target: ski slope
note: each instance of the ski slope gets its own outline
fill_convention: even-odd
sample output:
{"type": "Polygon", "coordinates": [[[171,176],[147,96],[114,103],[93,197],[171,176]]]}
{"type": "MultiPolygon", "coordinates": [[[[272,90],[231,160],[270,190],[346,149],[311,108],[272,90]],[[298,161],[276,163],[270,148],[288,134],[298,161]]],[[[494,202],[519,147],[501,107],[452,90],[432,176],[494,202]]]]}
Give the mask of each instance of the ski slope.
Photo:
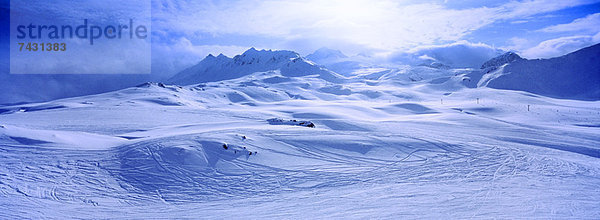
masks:
{"type": "Polygon", "coordinates": [[[600,102],[553,99],[519,91],[463,87],[461,70],[442,71],[420,66],[423,77],[415,81],[406,78],[412,71],[385,71],[367,70],[342,84],[330,82],[316,75],[292,77],[283,75],[279,70],[253,73],[235,79],[182,86],[148,83],[119,91],[39,103],[0,107],[0,219],[38,218],[262,218],[528,218],[596,218],[600,213],[600,102]],[[310,121],[315,127],[299,126],[287,120],[310,121]]]}

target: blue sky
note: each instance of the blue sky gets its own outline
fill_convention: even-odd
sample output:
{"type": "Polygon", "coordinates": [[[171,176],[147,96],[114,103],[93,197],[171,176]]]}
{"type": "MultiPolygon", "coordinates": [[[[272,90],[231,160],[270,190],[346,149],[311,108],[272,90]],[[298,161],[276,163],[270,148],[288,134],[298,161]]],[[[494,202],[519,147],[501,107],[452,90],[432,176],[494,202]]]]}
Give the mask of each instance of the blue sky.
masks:
{"type": "MultiPolygon", "coordinates": [[[[361,53],[384,57],[398,53],[462,44],[473,47],[488,47],[494,49],[513,50],[528,58],[545,58],[557,56],[600,42],[600,0],[572,0],[566,1],[544,0],[511,1],[445,0],[418,1],[408,0],[404,1],[334,0],[324,1],[316,0],[294,1],[287,0],[269,1],[247,0],[152,0],[152,74],[172,74],[196,63],[209,53],[223,53],[229,56],[237,55],[252,46],[261,49],[284,49],[293,50],[305,55],[321,47],[336,48],[349,55],[361,53]]],[[[2,45],[6,48],[6,31],[2,31],[2,45]]],[[[3,30],[9,29],[7,22],[3,19],[3,30]]],[[[8,7],[8,0],[2,0],[3,8],[8,7]]]]}

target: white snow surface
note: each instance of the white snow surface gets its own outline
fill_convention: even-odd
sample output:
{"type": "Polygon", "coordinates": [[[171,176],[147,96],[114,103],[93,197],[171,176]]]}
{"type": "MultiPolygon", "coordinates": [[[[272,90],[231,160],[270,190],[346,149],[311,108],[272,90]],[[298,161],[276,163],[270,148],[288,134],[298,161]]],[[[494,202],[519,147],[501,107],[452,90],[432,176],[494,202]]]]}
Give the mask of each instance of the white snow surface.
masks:
{"type": "MultiPolygon", "coordinates": [[[[0,107],[0,219],[130,218],[135,219],[164,218],[219,219],[233,218],[254,219],[351,219],[374,218],[393,219],[416,218],[436,219],[449,218],[555,218],[596,219],[600,213],[600,101],[583,101],[549,98],[525,92],[485,88],[465,88],[462,83],[466,70],[448,70],[420,67],[391,70],[373,68],[357,71],[355,76],[338,83],[324,77],[286,72],[278,67],[274,70],[245,73],[233,79],[182,86],[149,83],[115,92],[38,103],[0,107]],[[267,121],[274,118],[313,122],[314,128],[283,123],[274,124],[267,121]]],[[[221,56],[213,59],[232,59],[221,56]]]]}

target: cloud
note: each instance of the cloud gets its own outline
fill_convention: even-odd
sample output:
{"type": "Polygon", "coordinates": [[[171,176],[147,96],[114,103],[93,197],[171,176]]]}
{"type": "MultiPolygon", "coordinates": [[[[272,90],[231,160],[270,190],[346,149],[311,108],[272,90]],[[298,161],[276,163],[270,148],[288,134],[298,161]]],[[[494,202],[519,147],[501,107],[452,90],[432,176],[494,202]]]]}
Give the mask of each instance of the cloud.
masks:
{"type": "Polygon", "coordinates": [[[585,47],[600,43],[600,13],[593,14],[590,14],[584,17],[576,19],[569,23],[549,26],[538,30],[538,32],[555,33],[576,33],[576,35],[556,38],[544,41],[533,47],[524,50],[522,45],[521,47],[522,55],[527,58],[550,58],[564,55],[582,48],[585,47]]]}
{"type": "Polygon", "coordinates": [[[595,33],[600,32],[600,13],[594,13],[596,14],[591,14],[583,18],[576,19],[570,23],[564,24],[560,24],[547,27],[538,31],[547,32],[564,32],[587,31],[595,33]]]}
{"type": "Polygon", "coordinates": [[[503,13],[505,18],[513,18],[526,17],[534,15],[543,13],[556,11],[577,6],[595,3],[598,1],[596,0],[574,0],[566,1],[544,0],[526,0],[524,1],[511,1],[505,4],[498,7],[499,11],[503,13]]]}
{"type": "Polygon", "coordinates": [[[437,44],[457,41],[476,30],[498,21],[524,18],[530,16],[594,2],[589,0],[562,1],[542,0],[524,1],[520,2],[514,1],[494,7],[481,7],[457,9],[448,8],[442,4],[422,2],[415,4],[389,0],[374,1],[362,0],[335,0],[329,1],[309,0],[301,2],[295,1],[266,1],[250,0],[230,2],[164,0],[155,14],[157,25],[193,35],[198,32],[209,33],[216,36],[232,34],[245,35],[259,35],[277,38],[281,41],[297,41],[301,39],[322,40],[326,42],[335,41],[352,43],[361,47],[391,51],[411,48],[416,46],[437,44]]]}
{"type": "MultiPolygon", "coordinates": [[[[153,40],[153,54],[162,58],[153,59],[153,72],[174,73],[197,62],[207,54],[221,51],[232,57],[227,51],[241,52],[251,46],[272,49],[288,49],[307,54],[323,46],[337,48],[348,54],[364,53],[379,54],[388,54],[426,45],[446,44],[463,40],[468,35],[481,28],[500,21],[530,20],[532,16],[567,8],[591,3],[598,0],[580,0],[566,1],[538,0],[499,2],[492,7],[480,6],[455,8],[437,1],[403,1],[383,0],[374,2],[366,0],[335,0],[323,2],[318,0],[294,1],[290,0],[268,1],[255,0],[209,1],[156,0],[153,10],[153,31],[169,33],[165,42],[153,40]],[[246,39],[269,39],[255,42],[246,39]],[[186,39],[187,43],[180,42],[182,36],[186,39]]],[[[473,65],[488,56],[481,56],[465,62],[450,59],[449,55],[441,60],[463,66],[473,65]]]]}
{"type": "Polygon", "coordinates": [[[582,35],[576,36],[562,37],[544,41],[536,46],[523,51],[522,56],[526,58],[550,58],[564,55],[582,48],[596,44],[600,42],[600,33],[593,36],[589,35],[582,35]]]}
{"type": "Polygon", "coordinates": [[[521,51],[528,48],[532,46],[531,44],[532,44],[530,40],[525,38],[515,37],[513,37],[507,40],[508,45],[507,46],[502,48],[504,50],[510,50],[521,51]]]}
{"type": "Polygon", "coordinates": [[[471,43],[466,41],[463,41],[450,44],[431,46],[424,46],[413,49],[407,52],[398,53],[391,55],[389,59],[391,62],[415,65],[421,64],[423,63],[438,62],[455,67],[465,67],[478,68],[486,61],[503,53],[504,51],[482,43],[471,43]]]}

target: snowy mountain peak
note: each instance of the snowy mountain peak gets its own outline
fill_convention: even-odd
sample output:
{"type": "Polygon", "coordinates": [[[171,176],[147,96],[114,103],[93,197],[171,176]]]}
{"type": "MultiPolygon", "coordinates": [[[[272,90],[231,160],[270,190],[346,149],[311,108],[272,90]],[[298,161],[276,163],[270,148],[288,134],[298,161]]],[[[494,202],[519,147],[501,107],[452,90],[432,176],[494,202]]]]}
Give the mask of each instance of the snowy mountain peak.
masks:
{"type": "Polygon", "coordinates": [[[507,52],[503,54],[490,60],[485,62],[481,67],[481,69],[484,69],[492,67],[493,68],[501,66],[508,63],[511,63],[518,60],[524,60],[519,55],[513,52],[507,52]]]}
{"type": "Polygon", "coordinates": [[[204,82],[211,82],[238,78],[247,75],[257,72],[262,72],[274,70],[281,70],[282,74],[295,77],[299,76],[318,75],[329,81],[335,81],[344,77],[325,69],[324,69],[305,59],[297,53],[293,51],[281,50],[258,50],[251,48],[241,54],[230,58],[223,55],[216,57],[210,55],[197,64],[175,75],[169,82],[185,85],[204,82]]]}
{"type": "Polygon", "coordinates": [[[252,47],[240,55],[235,56],[234,58],[239,56],[242,57],[262,57],[274,55],[285,56],[296,57],[301,56],[297,53],[293,51],[285,50],[270,50],[261,49],[263,50],[258,50],[253,47],[252,47]]]}
{"type": "Polygon", "coordinates": [[[300,57],[298,53],[292,51],[280,50],[272,51],[274,50],[261,50],[259,51],[253,48],[251,48],[240,55],[235,56],[233,59],[235,64],[240,65],[258,64],[275,65],[281,64],[300,57]]]}
{"type": "Polygon", "coordinates": [[[210,54],[209,53],[202,61],[201,60],[199,64],[211,65],[219,63],[223,63],[227,62],[231,60],[232,59],[221,54],[220,55],[215,57],[214,55],[210,54]]]}
{"type": "Polygon", "coordinates": [[[253,47],[252,47],[245,52],[246,53],[258,52],[258,50],[257,50],[253,47]]]}

